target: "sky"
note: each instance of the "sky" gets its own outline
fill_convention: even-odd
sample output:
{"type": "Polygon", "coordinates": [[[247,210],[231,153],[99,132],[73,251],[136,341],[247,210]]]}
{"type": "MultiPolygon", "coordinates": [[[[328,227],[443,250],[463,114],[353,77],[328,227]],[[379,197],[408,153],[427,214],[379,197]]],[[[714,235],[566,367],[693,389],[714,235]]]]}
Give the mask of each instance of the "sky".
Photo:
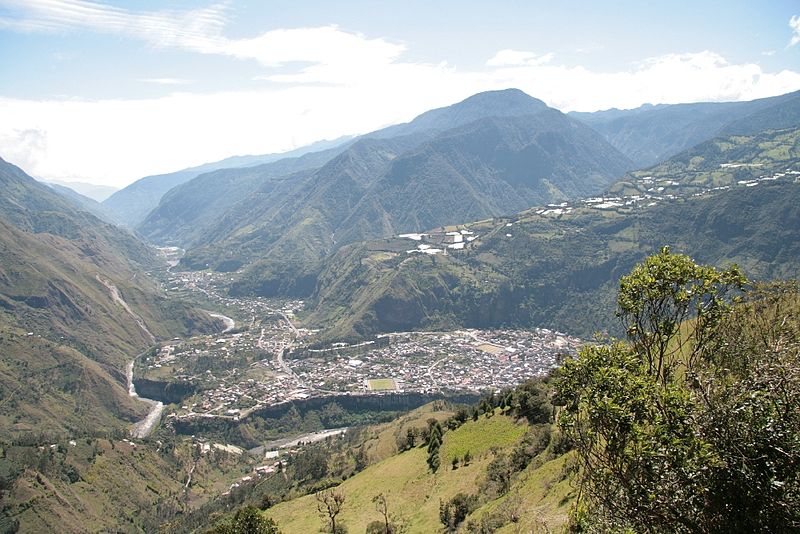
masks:
{"type": "Polygon", "coordinates": [[[647,2],[635,1],[438,0],[370,1],[170,1],[0,0],[0,155],[36,178],[124,186],[143,176],[174,171],[236,155],[280,153],[321,140],[359,134],[408,120],[429,109],[452,104],[480,91],[516,87],[564,112],[635,108],[643,104],[749,100],[800,90],[800,3],[795,0],[744,0],[647,2]]]}

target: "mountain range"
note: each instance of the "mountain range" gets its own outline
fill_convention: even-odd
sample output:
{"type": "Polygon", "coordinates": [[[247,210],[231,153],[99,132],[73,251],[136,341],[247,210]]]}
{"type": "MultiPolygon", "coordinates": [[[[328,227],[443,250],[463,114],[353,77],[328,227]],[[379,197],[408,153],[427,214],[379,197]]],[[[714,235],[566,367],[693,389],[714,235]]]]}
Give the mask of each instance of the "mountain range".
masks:
{"type": "MultiPolygon", "coordinates": [[[[474,238],[461,249],[438,255],[414,254],[418,242],[400,237],[345,246],[326,262],[313,298],[307,323],[326,326],[331,337],[362,337],[385,331],[425,328],[546,326],[586,336],[615,324],[612,314],[618,278],[642,258],[667,244],[708,264],[725,265],[736,261],[754,279],[795,277],[799,272],[800,206],[800,129],[764,131],[750,136],[730,136],[707,141],[652,168],[630,173],[593,200],[556,207],[531,209],[509,217],[496,218],[448,228],[474,238]]],[[[429,246],[438,246],[444,236],[431,233],[429,246]]]]}
{"type": "Polygon", "coordinates": [[[569,115],[582,121],[600,133],[610,143],[633,161],[637,168],[651,166],[695,145],[719,135],[750,134],[769,128],[784,128],[798,124],[800,105],[800,91],[779,96],[741,102],[699,103],[654,106],[648,105],[630,110],[609,110],[589,113],[573,112],[569,115]]]}
{"type": "Polygon", "coordinates": [[[131,228],[137,226],[146,217],[149,212],[157,206],[163,195],[173,188],[206,173],[219,169],[240,168],[253,166],[287,158],[296,157],[306,153],[318,151],[334,147],[347,142],[347,137],[331,141],[322,141],[288,152],[275,154],[240,156],[233,156],[219,161],[160,175],[148,176],[138,180],[111,195],[103,201],[104,206],[113,213],[121,223],[131,228]]]}
{"type": "Polygon", "coordinates": [[[231,271],[248,266],[236,291],[271,295],[280,294],[307,295],[312,291],[322,260],[339,246],[365,239],[422,231],[435,226],[513,213],[539,202],[557,202],[599,192],[633,165],[593,130],[515,89],[479,94],[455,105],[423,114],[412,122],[361,137],[345,147],[248,169],[221,171],[216,175],[204,175],[165,196],[161,203],[137,228],[146,238],[186,248],[185,267],[231,271]],[[321,165],[312,167],[315,158],[321,165]]]}
{"type": "Polygon", "coordinates": [[[50,434],[125,431],[128,423],[143,413],[145,406],[129,398],[123,371],[128,360],[153,342],[180,333],[219,328],[208,315],[168,298],[144,272],[161,261],[153,250],[129,232],[102,221],[48,186],[37,182],[16,167],[0,159],[0,310],[0,348],[5,356],[0,364],[0,388],[4,401],[0,406],[0,426],[7,437],[45,431],[50,434]]]}
{"type": "MultiPolygon", "coordinates": [[[[618,282],[636,263],[665,246],[716,267],[737,263],[750,279],[793,278],[800,272],[800,93],[742,103],[703,103],[566,115],[515,89],[481,93],[456,104],[427,112],[408,123],[284,154],[235,158],[167,175],[145,178],[100,203],[62,186],[38,182],[13,165],[0,159],[0,470],[3,498],[0,531],[13,531],[18,520],[34,530],[152,531],[179,525],[211,524],[207,511],[229,510],[245,498],[229,481],[245,479],[228,446],[209,441],[240,432],[248,444],[262,443],[268,423],[241,422],[237,416],[197,418],[198,424],[228,424],[234,433],[199,436],[208,443],[173,434],[166,424],[157,438],[135,442],[121,439],[148,410],[127,391],[125,368],[137,355],[170,339],[223,329],[209,314],[167,293],[149,273],[165,264],[152,243],[186,248],[178,268],[223,272],[228,295],[299,296],[306,301],[295,322],[314,334],[313,342],[364,340],[381,333],[425,329],[545,327],[588,338],[598,331],[620,336],[614,314],[618,282]],[[193,508],[228,491],[208,508],[193,508]]],[[[429,528],[438,528],[439,496],[456,499],[456,486],[471,476],[463,491],[478,492],[475,480],[503,468],[502,459],[530,453],[534,433],[539,457],[514,484],[530,507],[549,499],[560,526],[567,518],[569,445],[549,436],[552,405],[546,408],[547,428],[524,424],[511,407],[490,405],[454,424],[442,444],[445,463],[440,475],[427,474],[424,448],[399,446],[409,429],[451,420],[458,413],[425,409],[405,422],[351,437],[364,454],[361,476],[357,451],[334,450],[348,497],[361,508],[343,515],[361,529],[371,521],[372,489],[392,469],[409,503],[426,492],[424,508],[404,504],[398,508],[429,528]]],[[[282,524],[301,532],[316,525],[311,497],[291,498],[330,482],[310,479],[299,484],[284,472],[255,483],[267,508],[277,487],[284,502],[271,512],[282,524]]],[[[263,357],[263,329],[257,344],[247,349],[257,372],[272,373],[275,360],[263,357]]],[[[549,401],[550,395],[535,388],[516,399],[549,401]]],[[[485,502],[481,516],[510,501],[485,502]]],[[[319,446],[333,452],[334,439],[319,446]]],[[[490,394],[488,403],[507,398],[490,394]]]]}

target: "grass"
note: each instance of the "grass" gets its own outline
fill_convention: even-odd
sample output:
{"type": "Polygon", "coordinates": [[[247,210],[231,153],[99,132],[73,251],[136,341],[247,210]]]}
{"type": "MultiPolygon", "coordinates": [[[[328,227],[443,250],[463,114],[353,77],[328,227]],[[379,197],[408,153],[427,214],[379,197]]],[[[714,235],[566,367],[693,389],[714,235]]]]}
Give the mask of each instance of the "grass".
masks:
{"type": "Polygon", "coordinates": [[[368,381],[369,386],[370,390],[375,391],[396,390],[396,384],[394,380],[390,378],[383,378],[381,379],[372,379],[368,381]]]}
{"type": "MultiPolygon", "coordinates": [[[[368,523],[381,519],[372,502],[374,496],[382,492],[388,500],[390,513],[405,519],[409,525],[408,534],[428,534],[443,531],[438,516],[440,500],[449,500],[458,493],[477,494],[489,500],[470,517],[479,520],[483,514],[503,515],[515,510],[523,514],[521,522],[512,524],[497,532],[518,532],[514,529],[522,524],[534,531],[543,525],[555,532],[565,523],[570,502],[570,487],[565,473],[563,457],[550,461],[540,460],[541,465],[523,472],[516,480],[510,493],[497,499],[481,494],[481,485],[485,479],[487,466],[495,456],[491,452],[495,447],[508,452],[529,427],[501,414],[488,418],[482,417],[477,421],[469,421],[456,430],[444,433],[441,468],[434,474],[427,469],[425,447],[419,447],[397,454],[371,466],[340,484],[335,490],[345,495],[345,502],[339,521],[353,533],[364,532],[368,523]],[[469,466],[452,470],[446,457],[468,448],[474,457],[469,466]]],[[[264,513],[275,520],[284,534],[310,534],[320,532],[325,524],[317,512],[314,494],[278,504],[264,513]]],[[[419,413],[417,419],[423,420],[426,414],[419,413]]]]}
{"type": "Polygon", "coordinates": [[[447,433],[441,449],[441,465],[449,465],[454,458],[462,458],[468,451],[473,458],[481,456],[494,447],[504,448],[513,445],[524,435],[528,428],[527,424],[519,424],[509,417],[498,415],[488,418],[482,415],[477,421],[469,421],[456,430],[447,433]]]}
{"type": "MultiPolygon", "coordinates": [[[[352,532],[364,532],[369,523],[380,518],[372,503],[372,498],[380,492],[388,498],[390,512],[405,518],[410,522],[409,534],[417,533],[424,534],[439,531],[438,516],[439,499],[449,499],[459,492],[474,493],[477,489],[477,480],[488,463],[488,459],[475,462],[468,467],[453,471],[442,468],[435,476],[427,471],[426,452],[423,448],[415,448],[374,465],[342,483],[336,490],[344,494],[346,499],[340,520],[352,532]]],[[[314,495],[309,495],[274,506],[265,513],[276,521],[284,534],[308,534],[320,532],[324,524],[317,513],[314,495]]]]}
{"type": "Polygon", "coordinates": [[[539,467],[529,469],[523,473],[507,494],[486,504],[471,514],[467,519],[479,523],[484,515],[503,517],[508,523],[497,530],[495,534],[508,534],[524,532],[560,532],[566,524],[570,508],[574,501],[574,489],[566,469],[572,455],[568,454],[548,461],[539,467]],[[517,522],[511,521],[512,516],[517,518],[517,522]]]}

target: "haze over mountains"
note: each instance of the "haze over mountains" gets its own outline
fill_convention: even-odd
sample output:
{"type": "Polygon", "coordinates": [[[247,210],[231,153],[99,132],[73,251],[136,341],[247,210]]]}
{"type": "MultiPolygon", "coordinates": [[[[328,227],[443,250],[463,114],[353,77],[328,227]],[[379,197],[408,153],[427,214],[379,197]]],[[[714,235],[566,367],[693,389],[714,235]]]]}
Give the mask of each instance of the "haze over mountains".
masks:
{"type": "MultiPolygon", "coordinates": [[[[152,242],[185,247],[184,267],[242,272],[231,290],[240,294],[308,296],[313,292],[325,258],[340,247],[355,242],[511,214],[533,206],[572,200],[601,192],[627,171],[657,162],[721,133],[752,133],[768,126],[779,128],[797,124],[798,93],[746,102],[650,106],[633,110],[562,114],[520,91],[512,89],[478,94],[454,105],[424,113],[409,123],[390,127],[328,149],[248,167],[220,169],[188,179],[188,172],[180,178],[188,180],[166,193],[135,229],[152,242]]],[[[132,189],[149,190],[151,183],[165,187],[172,181],[152,177],[133,184],[132,189]]],[[[125,189],[104,203],[107,208],[118,204],[125,214],[125,189]]],[[[141,216],[146,203],[133,202],[141,216]]]]}
{"type": "Polygon", "coordinates": [[[68,188],[81,195],[89,198],[97,202],[101,202],[105,200],[119,189],[112,186],[100,185],[83,182],[71,182],[55,180],[50,180],[45,183],[47,183],[68,188]]]}
{"type": "Polygon", "coordinates": [[[313,154],[256,168],[223,172],[224,183],[210,175],[198,178],[198,194],[215,201],[196,203],[188,192],[193,182],[166,196],[160,204],[137,229],[148,238],[188,248],[185,264],[234,270],[258,258],[259,262],[250,269],[252,289],[267,294],[281,293],[308,294],[313,288],[313,278],[323,257],[338,246],[363,239],[424,230],[431,227],[515,212],[535,203],[557,201],[598,192],[632,165],[590,129],[519,91],[509,90],[480,94],[452,106],[426,113],[408,124],[390,128],[361,137],[339,153],[335,150],[317,154],[318,160],[327,159],[317,168],[310,166],[313,154]],[[297,281],[285,280],[285,272],[298,271],[297,281]],[[186,213],[192,214],[186,222],[180,219],[186,213]]]}
{"type": "Polygon", "coordinates": [[[233,156],[219,161],[198,166],[171,173],[144,177],[116,192],[104,200],[104,205],[124,224],[132,228],[137,226],[152,209],[157,206],[163,195],[173,188],[205,173],[220,169],[247,167],[301,155],[310,152],[318,151],[344,143],[348,139],[341,139],[332,141],[321,141],[299,149],[285,153],[247,156],[233,156]]]}
{"type": "Polygon", "coordinates": [[[630,110],[610,110],[591,113],[572,112],[568,114],[584,122],[603,135],[606,140],[632,160],[637,168],[653,165],[682,151],[717,135],[734,134],[751,134],[765,129],[790,127],[797,124],[800,92],[795,92],[784,95],[744,102],[700,103],[670,105],[646,106],[630,110]]]}
{"type": "MultiPolygon", "coordinates": [[[[751,102],[644,107],[636,110],[565,114],[520,91],[511,89],[477,94],[461,102],[425,113],[412,121],[355,138],[310,146],[288,154],[234,158],[171,174],[144,178],[100,203],[63,186],[38,183],[15,166],[0,160],[0,407],[0,428],[8,438],[40,447],[68,438],[86,437],[85,476],[71,477],[52,467],[54,482],[44,481],[23,462],[0,456],[0,480],[13,486],[13,503],[38,502],[36,515],[24,504],[9,506],[0,519],[42,517],[42,525],[57,525],[65,501],[80,502],[105,480],[101,508],[70,506],[70,531],[80,532],[83,517],[91,517],[97,531],[123,524],[146,530],[114,502],[127,493],[147,515],[147,527],[180,517],[193,506],[187,495],[213,501],[231,482],[190,490],[193,476],[241,477],[241,467],[226,453],[197,453],[214,439],[250,447],[277,421],[289,427],[323,425],[321,416],[287,412],[284,419],[258,419],[236,404],[239,387],[210,385],[216,378],[254,369],[270,379],[287,372],[285,360],[302,328],[321,346],[334,341],[376,342],[375,334],[400,331],[545,327],[588,338],[598,330],[615,334],[614,305],[620,276],[664,245],[716,266],[737,262],[750,278],[795,278],[800,271],[800,92],[751,102]],[[192,412],[206,401],[167,400],[189,413],[182,424],[211,430],[180,442],[155,440],[114,452],[116,445],[99,446],[97,437],[122,437],[148,410],[128,394],[124,369],[147,349],[167,361],[183,338],[194,355],[218,345],[224,365],[205,354],[190,372],[149,361],[142,366],[160,374],[164,390],[189,384],[200,392],[216,391],[206,413],[192,412]],[[191,287],[211,278],[227,302],[264,303],[260,296],[295,299],[297,317],[281,308],[256,321],[265,308],[243,308],[229,339],[216,339],[223,324],[170,290],[163,256],[151,245],[172,245],[186,250],[176,270],[205,272],[177,274],[191,287]],[[274,342],[267,335],[275,324],[290,325],[274,342]],[[244,349],[237,346],[242,333],[254,342],[244,349]],[[160,474],[141,471],[137,460],[160,474]]],[[[340,421],[341,407],[319,411],[328,421],[340,421]]],[[[489,456],[474,463],[489,472],[489,456]]],[[[448,481],[460,477],[454,463],[448,481]]],[[[228,510],[231,501],[215,501],[228,510]]]]}

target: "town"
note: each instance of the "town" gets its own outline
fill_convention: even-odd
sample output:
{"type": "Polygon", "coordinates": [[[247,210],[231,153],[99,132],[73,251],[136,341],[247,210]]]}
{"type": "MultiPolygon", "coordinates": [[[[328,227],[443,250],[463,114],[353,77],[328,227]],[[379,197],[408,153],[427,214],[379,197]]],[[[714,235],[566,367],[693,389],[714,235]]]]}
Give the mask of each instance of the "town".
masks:
{"type": "Polygon", "coordinates": [[[199,417],[243,418],[262,407],[319,396],[359,395],[384,395],[398,393],[448,394],[481,392],[511,387],[527,379],[545,374],[558,365],[564,354],[575,354],[583,341],[563,333],[546,329],[522,330],[503,329],[491,330],[466,329],[449,332],[407,332],[380,335],[371,340],[354,344],[334,343],[322,347],[310,343],[315,331],[295,327],[294,316],[304,304],[300,301],[226,297],[218,290],[225,277],[217,272],[173,272],[166,272],[165,287],[168,291],[200,294],[220,312],[208,312],[225,321],[225,329],[220,333],[173,340],[153,348],[136,361],[135,375],[148,380],[191,384],[195,393],[185,399],[170,417],[184,418],[199,417]]]}

